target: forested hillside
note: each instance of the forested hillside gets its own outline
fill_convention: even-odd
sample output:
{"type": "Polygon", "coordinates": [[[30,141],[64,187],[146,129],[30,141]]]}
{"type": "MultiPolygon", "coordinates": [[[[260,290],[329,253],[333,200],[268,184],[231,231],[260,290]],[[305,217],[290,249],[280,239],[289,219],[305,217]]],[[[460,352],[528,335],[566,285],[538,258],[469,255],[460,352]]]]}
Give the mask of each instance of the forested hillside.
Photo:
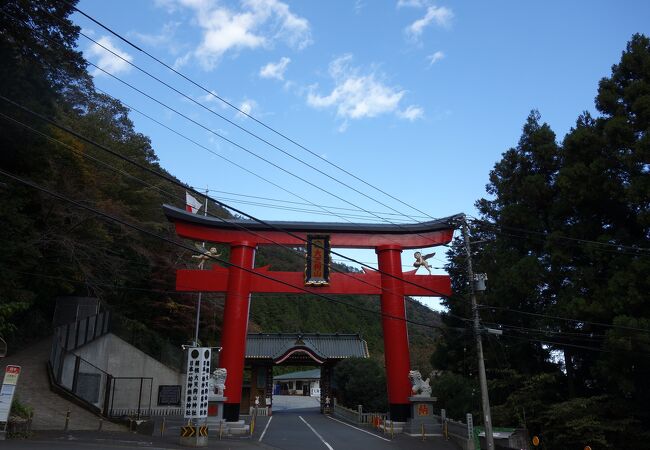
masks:
{"type": "MultiPolygon", "coordinates": [[[[193,337],[196,295],[174,293],[174,270],[194,264],[189,251],[103,217],[12,178],[8,173],[84,205],[174,241],[173,229],[162,214],[161,205],[166,202],[183,208],[185,195],[183,186],[163,179],[157,173],[177,182],[173,175],[160,166],[149,139],[135,130],[127,108],[117,100],[96,91],[82,55],[76,48],[79,29],[68,20],[72,8],[63,1],[4,1],[0,18],[0,171],[0,221],[3,227],[0,236],[0,335],[9,342],[10,352],[50,333],[55,297],[68,295],[95,296],[120,317],[121,330],[142,346],[188,343],[193,337]],[[124,159],[135,161],[140,169],[124,159]]],[[[380,315],[314,298],[276,297],[253,298],[251,331],[359,332],[367,339],[373,357],[383,358],[380,315]]],[[[200,340],[208,345],[219,341],[223,301],[218,295],[204,295],[200,340]]],[[[257,265],[271,264],[271,270],[303,270],[305,260],[284,248],[260,250],[257,265]]],[[[415,363],[428,371],[433,329],[425,327],[411,327],[415,363]]],[[[409,304],[409,316],[418,322],[437,323],[437,315],[413,301],[409,304]]],[[[378,312],[378,298],[350,298],[343,301],[378,312]]],[[[211,203],[210,214],[230,218],[230,213],[211,203]]]]}
{"type": "MultiPolygon", "coordinates": [[[[471,223],[475,271],[488,274],[488,291],[479,298],[481,316],[486,326],[503,330],[503,336],[484,335],[494,425],[525,426],[542,436],[543,448],[579,448],[636,449],[647,448],[650,437],[650,301],[650,41],[647,37],[635,34],[609,76],[600,81],[596,98],[597,118],[584,112],[561,143],[536,110],[527,119],[517,146],[506,151],[491,173],[486,197],[475,203],[481,215],[471,223]]],[[[442,336],[432,364],[446,371],[434,388],[453,415],[460,416],[470,409],[481,418],[477,387],[475,347],[467,335],[449,333],[442,336]]],[[[461,241],[454,244],[449,269],[457,293],[465,291],[466,257],[461,241]]],[[[469,304],[456,301],[448,304],[451,314],[470,317],[469,304]]],[[[463,326],[463,322],[450,316],[445,320],[450,325],[463,326]]]]}

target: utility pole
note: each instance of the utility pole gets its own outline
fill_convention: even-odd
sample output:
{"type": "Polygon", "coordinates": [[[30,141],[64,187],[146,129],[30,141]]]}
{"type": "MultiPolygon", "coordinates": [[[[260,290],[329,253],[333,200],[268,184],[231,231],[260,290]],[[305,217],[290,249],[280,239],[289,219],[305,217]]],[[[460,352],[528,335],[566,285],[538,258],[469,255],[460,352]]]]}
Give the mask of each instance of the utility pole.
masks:
{"type": "Polygon", "coordinates": [[[485,367],[482,344],[479,314],[476,298],[475,285],[475,277],[473,272],[469,234],[467,221],[464,217],[462,226],[465,246],[467,254],[467,266],[473,315],[474,329],[477,348],[478,362],[478,366],[482,403],[483,417],[487,447],[488,450],[495,450],[494,444],[490,408],[485,367]]]}
{"type": "MultiPolygon", "coordinates": [[[[202,297],[202,292],[199,292],[197,305],[196,312],[196,322],[195,326],[194,347],[198,346],[198,340],[200,321],[200,316],[202,297]]],[[[207,216],[208,200],[208,196],[209,190],[206,185],[206,193],[204,211],[204,216],[207,216]]],[[[205,250],[205,241],[202,244],[203,249],[205,250]]]]}

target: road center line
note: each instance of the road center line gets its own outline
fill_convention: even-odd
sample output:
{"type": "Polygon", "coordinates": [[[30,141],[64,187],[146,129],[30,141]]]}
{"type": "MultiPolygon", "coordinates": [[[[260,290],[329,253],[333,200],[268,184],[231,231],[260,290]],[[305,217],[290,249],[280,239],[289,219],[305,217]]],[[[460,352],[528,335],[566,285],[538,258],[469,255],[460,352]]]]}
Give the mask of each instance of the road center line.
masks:
{"type": "Polygon", "coordinates": [[[323,438],[305,419],[301,416],[298,416],[311,430],[323,443],[330,450],[334,450],[323,438]]]}
{"type": "Polygon", "coordinates": [[[357,430],[363,432],[379,439],[381,439],[385,441],[391,442],[391,440],[377,435],[366,430],[359,428],[347,423],[340,420],[334,418],[328,415],[327,417],[330,419],[357,430]]]}
{"type": "Polygon", "coordinates": [[[273,418],[273,416],[271,416],[268,421],[258,441],[259,442],[261,442],[269,426],[271,421],[273,418]]]}

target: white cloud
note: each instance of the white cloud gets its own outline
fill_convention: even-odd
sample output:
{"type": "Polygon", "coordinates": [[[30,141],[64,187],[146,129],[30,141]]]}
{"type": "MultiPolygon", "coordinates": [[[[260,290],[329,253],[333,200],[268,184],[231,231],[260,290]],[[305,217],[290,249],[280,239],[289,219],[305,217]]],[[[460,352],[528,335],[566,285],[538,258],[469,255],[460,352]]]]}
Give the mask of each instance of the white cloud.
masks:
{"type": "Polygon", "coordinates": [[[165,23],[158,34],[152,34],[142,33],[135,31],[130,32],[129,35],[134,37],[141,42],[152,47],[165,47],[173,54],[177,54],[179,51],[178,46],[175,42],[174,38],[177,30],[181,24],[181,22],[175,21],[165,23]]]}
{"type": "MultiPolygon", "coordinates": [[[[307,96],[307,104],[318,109],[335,108],[337,116],[344,120],[338,131],[345,131],[348,126],[348,119],[354,119],[369,118],[388,113],[396,113],[398,117],[414,120],[406,116],[418,116],[417,111],[411,111],[406,115],[399,113],[399,108],[406,91],[396,87],[388,86],[379,79],[379,75],[373,72],[363,74],[356,68],[351,66],[352,56],[348,54],[333,60],[329,66],[329,73],[334,82],[335,86],[329,94],[323,95],[316,93],[316,86],[312,86],[307,96]]],[[[419,116],[424,112],[419,108],[419,116]]]]}
{"type": "Polygon", "coordinates": [[[424,0],[398,0],[397,4],[397,8],[408,7],[412,7],[419,8],[424,6],[425,5],[424,0]]]}
{"type": "Polygon", "coordinates": [[[257,102],[251,99],[244,99],[240,104],[238,108],[241,112],[236,112],[236,117],[240,118],[244,118],[248,115],[253,115],[253,110],[258,108],[257,102]]]}
{"type": "Polygon", "coordinates": [[[429,62],[429,67],[441,60],[445,57],[445,54],[441,51],[436,51],[436,52],[426,57],[429,62]]]}
{"type": "MultiPolygon", "coordinates": [[[[102,36],[86,50],[87,57],[96,57],[99,59],[94,63],[98,66],[114,75],[121,73],[125,73],[129,71],[131,67],[128,63],[133,60],[133,56],[116,47],[108,36],[102,36]],[[111,54],[108,50],[113,52],[111,54]]],[[[93,76],[103,75],[103,72],[96,68],[92,73],[93,76]]]]}
{"type": "Polygon", "coordinates": [[[177,8],[177,6],[175,0],[154,0],[154,5],[157,7],[165,9],[169,14],[176,12],[177,8]]]}
{"type": "Polygon", "coordinates": [[[409,105],[405,110],[400,111],[399,110],[397,114],[400,118],[408,120],[412,122],[423,117],[425,111],[421,107],[413,105],[409,105]]]}
{"type": "Polygon", "coordinates": [[[311,31],[309,22],[304,18],[292,13],[288,5],[278,0],[242,0],[240,10],[230,9],[214,1],[208,0],[180,0],[181,4],[194,10],[196,21],[203,31],[202,41],[193,54],[205,69],[212,69],[226,52],[247,49],[270,48],[277,42],[283,42],[293,48],[301,49],[311,44],[311,31]]]}
{"type": "Polygon", "coordinates": [[[287,57],[283,57],[276,63],[270,62],[264,66],[260,69],[259,76],[263,78],[271,78],[279,80],[284,80],[284,74],[291,59],[287,57]]]}
{"type": "Polygon", "coordinates": [[[429,26],[433,21],[437,26],[448,27],[451,25],[451,21],[454,16],[452,10],[446,7],[439,7],[431,5],[427,7],[427,10],[424,16],[406,27],[405,32],[412,40],[418,40],[422,34],[425,28],[429,26]]]}

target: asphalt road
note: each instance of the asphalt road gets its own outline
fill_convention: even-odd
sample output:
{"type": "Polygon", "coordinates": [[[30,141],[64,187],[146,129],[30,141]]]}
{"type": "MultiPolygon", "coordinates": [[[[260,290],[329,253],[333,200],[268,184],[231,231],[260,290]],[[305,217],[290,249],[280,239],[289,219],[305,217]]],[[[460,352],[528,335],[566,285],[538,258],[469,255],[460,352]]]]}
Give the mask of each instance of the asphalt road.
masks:
{"type": "MultiPolygon", "coordinates": [[[[424,442],[420,438],[398,435],[393,439],[366,427],[358,427],[329,416],[321,415],[317,407],[313,407],[314,401],[305,398],[299,399],[280,399],[274,407],[274,414],[270,417],[258,417],[253,436],[218,439],[211,428],[208,448],[220,449],[317,450],[380,450],[384,449],[399,450],[457,450],[454,445],[439,437],[428,437],[424,442]]],[[[1,442],[0,448],[10,450],[66,450],[89,449],[98,450],[121,449],[125,450],[137,449],[166,450],[188,448],[179,446],[179,427],[181,419],[168,421],[170,426],[164,436],[159,436],[159,427],[155,428],[154,437],[131,433],[103,432],[41,432],[29,439],[20,440],[14,439],[1,442]]]]}
{"type": "Polygon", "coordinates": [[[254,439],[264,447],[268,449],[281,450],[364,450],[368,449],[377,450],[389,449],[393,450],[412,449],[443,450],[457,450],[454,445],[439,437],[429,437],[424,442],[420,439],[403,435],[399,435],[392,439],[369,428],[355,426],[329,416],[321,415],[318,410],[311,409],[282,411],[277,412],[263,424],[261,420],[257,424],[254,439]]]}

